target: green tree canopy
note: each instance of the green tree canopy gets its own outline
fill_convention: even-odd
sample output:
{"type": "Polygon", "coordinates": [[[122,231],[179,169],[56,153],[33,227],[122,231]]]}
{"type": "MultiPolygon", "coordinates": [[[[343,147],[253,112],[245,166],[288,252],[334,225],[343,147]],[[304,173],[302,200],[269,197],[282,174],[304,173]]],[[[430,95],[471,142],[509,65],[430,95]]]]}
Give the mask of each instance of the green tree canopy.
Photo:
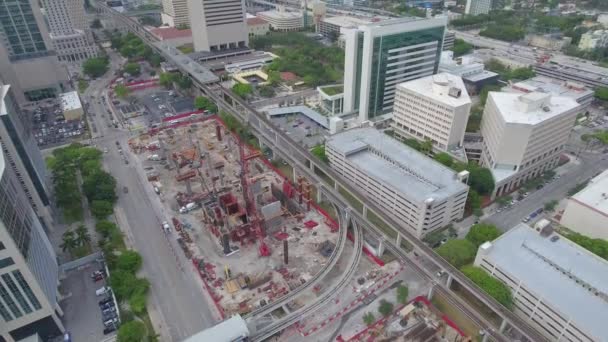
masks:
{"type": "Polygon", "coordinates": [[[435,154],[434,159],[440,163],[448,167],[451,167],[454,161],[454,160],[449,154],[444,152],[440,152],[440,153],[435,154]]]}
{"type": "Polygon", "coordinates": [[[454,57],[458,57],[466,54],[473,50],[473,46],[472,45],[465,42],[464,40],[460,39],[455,39],[454,48],[453,46],[454,57]]]}
{"type": "Polygon", "coordinates": [[[456,239],[448,241],[444,244],[436,249],[437,253],[443,258],[455,267],[458,268],[470,263],[473,261],[476,254],[476,249],[474,244],[468,240],[461,240],[456,239]]]}
{"type": "Polygon", "coordinates": [[[136,76],[140,75],[141,71],[141,67],[139,63],[134,62],[130,62],[125,65],[123,71],[133,76],[136,76]]]}
{"type": "Polygon", "coordinates": [[[595,97],[600,100],[604,101],[608,101],[608,87],[597,87],[595,91],[595,97]]]}
{"type": "Polygon", "coordinates": [[[398,303],[403,304],[407,303],[408,301],[409,290],[407,286],[403,285],[399,285],[396,290],[397,300],[398,303]]]}
{"type": "Polygon", "coordinates": [[[372,312],[366,312],[363,317],[363,319],[364,323],[368,326],[370,326],[375,322],[375,318],[372,312]]]}
{"type": "Polygon", "coordinates": [[[472,226],[467,234],[465,238],[473,244],[476,250],[483,243],[488,241],[492,241],[498,237],[502,234],[496,226],[491,224],[480,223],[472,226]]]}
{"type": "Polygon", "coordinates": [[[550,200],[544,204],[544,210],[547,211],[551,212],[551,211],[555,210],[555,209],[559,202],[556,200],[550,200]]]}
{"type": "Polygon", "coordinates": [[[145,335],[146,337],[145,327],[143,323],[137,320],[132,320],[121,325],[118,331],[117,336],[117,342],[140,342],[144,341],[145,335]]]}
{"type": "Polygon", "coordinates": [[[468,168],[467,168],[470,173],[469,178],[469,186],[476,191],[481,195],[489,195],[494,189],[495,184],[493,176],[490,170],[486,168],[480,167],[472,163],[470,163],[468,168]]]}
{"type": "Polygon", "coordinates": [[[568,232],[563,234],[567,238],[584,248],[602,258],[608,261],[608,241],[603,239],[597,238],[591,238],[582,234],[574,232],[568,232]]]}
{"type": "Polygon", "coordinates": [[[315,156],[320,160],[326,163],[329,163],[329,160],[326,154],[325,149],[325,145],[322,144],[314,146],[311,150],[311,153],[315,156]]]}
{"type": "Polygon", "coordinates": [[[510,309],[513,307],[513,302],[512,293],[509,287],[500,281],[490,275],[481,268],[472,266],[464,266],[461,270],[463,274],[464,274],[481,288],[489,295],[504,306],[510,309]]]}
{"type": "Polygon", "coordinates": [[[211,112],[217,112],[217,106],[211,101],[207,98],[202,96],[197,96],[194,100],[194,106],[196,109],[203,110],[208,110],[211,112]]]}
{"type": "Polygon", "coordinates": [[[129,97],[130,92],[129,88],[124,85],[120,84],[119,84],[114,87],[114,92],[117,97],[125,99],[128,95],[129,97]]]}
{"type": "Polygon", "coordinates": [[[273,87],[269,86],[265,85],[267,86],[261,86],[258,91],[259,91],[260,96],[267,97],[265,98],[273,97],[275,94],[273,87]]]}
{"type": "Polygon", "coordinates": [[[232,91],[237,95],[242,98],[245,98],[254,91],[250,84],[245,84],[237,83],[232,87],[232,91]]]}
{"type": "Polygon", "coordinates": [[[103,57],[97,57],[95,58],[91,58],[87,60],[83,63],[83,73],[93,78],[99,77],[103,75],[107,72],[109,66],[109,62],[107,58],[103,57]]]}
{"type": "Polygon", "coordinates": [[[105,200],[93,200],[90,207],[91,212],[93,216],[97,219],[105,219],[110,215],[113,213],[113,203],[105,200]]]}
{"type": "Polygon", "coordinates": [[[391,315],[393,311],[394,305],[394,304],[384,299],[381,299],[378,309],[379,313],[384,317],[387,317],[391,315]]]}
{"type": "Polygon", "coordinates": [[[116,261],[116,267],[123,270],[130,272],[134,274],[141,268],[142,262],[142,258],[138,252],[130,250],[127,250],[119,255],[116,261]]]}
{"type": "Polygon", "coordinates": [[[95,227],[97,232],[102,236],[102,237],[107,238],[111,235],[111,233],[118,230],[118,227],[112,222],[105,220],[101,220],[97,222],[95,227]]]}
{"type": "Polygon", "coordinates": [[[114,203],[116,199],[116,195],[115,191],[116,183],[115,179],[108,173],[102,170],[99,170],[84,179],[82,186],[84,192],[87,197],[90,201],[97,200],[104,200],[109,202],[114,203]]]}
{"type": "Polygon", "coordinates": [[[168,89],[172,88],[173,87],[173,83],[175,79],[175,78],[174,74],[165,72],[166,73],[160,73],[159,78],[159,84],[164,87],[168,89]]]}

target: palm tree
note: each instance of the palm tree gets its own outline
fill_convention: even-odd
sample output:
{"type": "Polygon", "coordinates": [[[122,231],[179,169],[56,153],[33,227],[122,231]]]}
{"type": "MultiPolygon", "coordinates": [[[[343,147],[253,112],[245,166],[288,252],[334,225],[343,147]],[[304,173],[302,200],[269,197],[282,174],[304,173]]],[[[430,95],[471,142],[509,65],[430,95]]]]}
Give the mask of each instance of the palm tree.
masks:
{"type": "Polygon", "coordinates": [[[69,230],[62,235],[62,244],[59,246],[61,247],[63,252],[69,251],[67,252],[71,253],[78,245],[78,243],[75,237],[75,235],[73,231],[69,230]]]}
{"type": "Polygon", "coordinates": [[[76,236],[75,241],[76,239],[77,244],[82,246],[85,245],[89,245],[91,241],[91,237],[89,232],[85,225],[81,224],[76,228],[76,236]]]}

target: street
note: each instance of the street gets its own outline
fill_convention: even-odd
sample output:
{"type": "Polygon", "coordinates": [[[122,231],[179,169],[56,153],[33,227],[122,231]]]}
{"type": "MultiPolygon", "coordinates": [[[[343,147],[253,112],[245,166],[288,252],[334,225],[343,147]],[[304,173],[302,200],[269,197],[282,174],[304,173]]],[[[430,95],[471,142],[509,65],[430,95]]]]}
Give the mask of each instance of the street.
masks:
{"type": "Polygon", "coordinates": [[[109,52],[111,59],[111,70],[107,72],[105,77],[91,82],[90,86],[84,94],[90,104],[89,112],[95,111],[95,115],[88,115],[89,122],[97,127],[97,132],[93,134],[91,141],[100,149],[107,149],[108,153],[104,154],[104,165],[117,181],[117,189],[128,187],[128,194],[120,191],[115,213],[117,222],[123,231],[128,245],[137,250],[143,257],[142,275],[148,278],[151,284],[149,312],[156,329],[160,326],[161,341],[179,341],[215,324],[218,318],[204,292],[203,285],[192,265],[185,257],[172,236],[167,236],[160,230],[160,223],[171,218],[163,212],[158,198],[145,180],[143,170],[130,155],[127,144],[130,133],[124,129],[111,127],[108,109],[103,101],[99,102],[106,89],[115,69],[122,64],[119,57],[113,52],[109,52]],[[126,164],[123,157],[118,151],[115,141],[120,143],[130,164],[126,164]],[[89,99],[92,94],[95,98],[89,99]]]}

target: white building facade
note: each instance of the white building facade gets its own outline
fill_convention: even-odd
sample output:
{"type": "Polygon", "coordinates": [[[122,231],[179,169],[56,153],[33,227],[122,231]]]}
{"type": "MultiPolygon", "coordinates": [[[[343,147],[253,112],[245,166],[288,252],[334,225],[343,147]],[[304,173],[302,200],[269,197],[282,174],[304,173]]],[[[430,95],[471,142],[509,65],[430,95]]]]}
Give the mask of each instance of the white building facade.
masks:
{"type": "Polygon", "coordinates": [[[592,179],[584,189],[569,198],[564,212],[561,219],[560,223],[569,229],[590,237],[608,240],[608,169],[592,179]]]}
{"type": "Polygon", "coordinates": [[[188,0],[162,0],[162,8],[161,17],[162,23],[171,27],[183,27],[190,26],[190,21],[188,9],[188,0]]]}
{"type": "Polygon", "coordinates": [[[248,31],[243,0],[188,0],[188,7],[195,51],[203,51],[216,52],[246,47],[248,44],[248,31]]]}
{"type": "Polygon", "coordinates": [[[601,48],[608,46],[608,30],[596,30],[582,34],[578,45],[579,49],[584,50],[591,50],[601,48]]]}
{"type": "Polygon", "coordinates": [[[281,32],[296,31],[303,29],[304,25],[303,15],[299,12],[294,12],[286,11],[282,6],[278,6],[278,10],[258,12],[256,15],[260,18],[268,22],[272,30],[281,32]]]}
{"type": "Polygon", "coordinates": [[[458,174],[446,167],[373,128],[359,128],[349,130],[332,136],[326,143],[326,151],[331,167],[353,185],[364,193],[373,201],[401,224],[400,228],[418,237],[425,235],[463,217],[464,208],[468,192],[467,180],[469,172],[465,171],[458,174]]]}
{"type": "Polygon", "coordinates": [[[414,138],[420,141],[431,140],[435,149],[446,152],[462,147],[465,132],[471,106],[471,101],[461,77],[444,73],[434,75],[403,83],[398,85],[396,95],[393,113],[393,128],[396,135],[403,138],[414,138]]]}
{"type": "Polygon", "coordinates": [[[406,18],[401,18],[382,21],[360,26],[358,28],[345,30],[344,107],[344,113],[358,113],[358,118],[360,122],[383,119],[392,112],[397,84],[407,81],[435,74],[437,71],[440,58],[447,19],[443,18],[422,19],[406,18]]]}
{"type": "Polygon", "coordinates": [[[469,15],[473,15],[488,14],[492,8],[492,0],[467,0],[465,8],[465,14],[469,15]]]}
{"type": "Polygon", "coordinates": [[[495,184],[494,197],[510,192],[527,180],[541,175],[544,171],[554,168],[558,164],[560,155],[563,151],[570,132],[573,128],[580,105],[571,98],[536,92],[521,95],[515,93],[489,92],[481,124],[481,132],[483,139],[483,151],[481,161],[482,165],[489,168],[494,176],[495,184]]]}
{"type": "Polygon", "coordinates": [[[590,342],[605,341],[608,334],[608,327],[604,318],[608,316],[608,263],[604,260],[557,234],[544,230],[538,232],[524,224],[520,224],[491,242],[480,245],[474,265],[483,269],[511,289],[514,303],[513,312],[524,319],[546,337],[550,341],[565,341],[590,342]]]}

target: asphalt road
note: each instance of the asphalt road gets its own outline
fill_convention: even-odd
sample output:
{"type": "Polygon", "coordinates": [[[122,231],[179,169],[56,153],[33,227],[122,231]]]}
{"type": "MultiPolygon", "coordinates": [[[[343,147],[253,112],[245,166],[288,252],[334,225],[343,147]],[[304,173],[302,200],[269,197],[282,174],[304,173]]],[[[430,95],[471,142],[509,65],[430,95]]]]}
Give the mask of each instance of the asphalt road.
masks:
{"type": "MultiPolygon", "coordinates": [[[[97,102],[106,88],[113,70],[109,70],[105,79],[92,81],[85,95],[95,94],[95,99],[91,103],[91,110],[97,113],[93,116],[89,116],[89,120],[93,121],[98,130],[91,141],[101,149],[107,148],[109,152],[104,155],[104,165],[118,181],[119,197],[115,211],[117,219],[129,244],[141,253],[143,260],[143,273],[151,282],[150,301],[152,307],[149,311],[153,322],[158,322],[162,341],[179,341],[216,323],[216,316],[204,294],[201,281],[195,273],[191,263],[186,259],[172,236],[167,236],[160,230],[160,222],[170,218],[163,213],[161,205],[152,188],[143,178],[143,171],[126,147],[130,132],[125,129],[108,127],[109,118],[105,104],[97,102]],[[119,141],[129,161],[128,166],[117,150],[115,141],[119,141]],[[122,186],[128,186],[128,193],[123,195],[122,186]]],[[[120,58],[110,52],[113,69],[120,64],[120,58]]]]}
{"type": "Polygon", "coordinates": [[[505,231],[509,230],[520,222],[533,211],[544,206],[545,203],[554,200],[560,200],[568,196],[568,191],[578,184],[587,181],[601,171],[608,169],[608,155],[596,153],[581,153],[579,157],[580,164],[574,165],[558,179],[546,185],[542,189],[532,191],[529,196],[510,209],[499,212],[483,220],[493,224],[505,231]]]}

